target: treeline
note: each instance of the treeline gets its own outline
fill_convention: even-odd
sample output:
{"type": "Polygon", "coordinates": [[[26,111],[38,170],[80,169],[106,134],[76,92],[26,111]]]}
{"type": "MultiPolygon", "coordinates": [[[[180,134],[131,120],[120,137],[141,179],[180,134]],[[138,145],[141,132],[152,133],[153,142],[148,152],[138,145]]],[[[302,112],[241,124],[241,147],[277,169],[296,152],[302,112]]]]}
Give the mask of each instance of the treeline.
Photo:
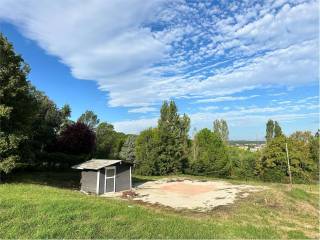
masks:
{"type": "Polygon", "coordinates": [[[266,125],[266,146],[257,152],[250,152],[229,144],[229,132],[227,122],[222,119],[218,119],[213,122],[212,130],[207,128],[196,131],[191,140],[189,136],[190,128],[190,118],[186,115],[179,115],[177,107],[174,101],[164,102],[161,109],[157,127],[144,130],[138,135],[128,135],[115,131],[113,126],[106,122],[101,122],[96,114],[91,111],[86,111],[75,122],[70,119],[71,109],[68,104],[60,108],[43,93],[39,91],[28,82],[27,78],[30,68],[19,55],[15,54],[13,46],[0,34],[0,79],[1,83],[0,96],[0,173],[7,173],[16,168],[57,169],[68,168],[72,165],[93,158],[121,159],[133,162],[135,174],[148,175],[190,174],[227,178],[246,179],[257,179],[267,181],[288,182],[288,157],[294,182],[311,182],[318,179],[319,165],[319,131],[314,135],[310,132],[296,132],[289,136],[284,135],[278,121],[269,120],[266,125]]]}
{"type": "Polygon", "coordinates": [[[156,128],[150,128],[141,132],[135,143],[135,169],[136,173],[144,175],[161,175],[185,173],[185,174],[202,175],[217,177],[243,179],[257,179],[265,181],[288,182],[288,161],[286,149],[287,144],[289,161],[294,182],[311,182],[317,180],[319,168],[319,131],[314,135],[310,132],[296,132],[288,137],[283,134],[280,126],[277,121],[269,120],[266,125],[266,146],[259,151],[253,152],[229,145],[228,137],[229,133],[227,122],[222,119],[214,121],[212,130],[206,128],[199,131],[194,135],[193,139],[188,139],[188,133],[190,126],[190,119],[185,115],[179,116],[175,103],[172,101],[169,103],[165,101],[161,109],[161,114],[156,128]]]}

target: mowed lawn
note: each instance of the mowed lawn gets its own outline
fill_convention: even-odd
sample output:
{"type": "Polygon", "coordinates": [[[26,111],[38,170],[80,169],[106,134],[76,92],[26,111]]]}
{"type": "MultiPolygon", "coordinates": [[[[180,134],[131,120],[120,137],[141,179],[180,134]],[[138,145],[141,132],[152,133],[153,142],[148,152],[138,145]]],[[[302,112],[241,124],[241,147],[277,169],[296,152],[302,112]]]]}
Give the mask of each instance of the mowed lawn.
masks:
{"type": "Polygon", "coordinates": [[[318,238],[318,223],[319,219],[318,196],[318,185],[295,185],[291,191],[285,184],[263,184],[270,188],[262,192],[252,194],[246,199],[242,199],[232,206],[221,207],[205,214],[187,211],[179,212],[170,209],[141,204],[124,200],[109,199],[83,194],[77,191],[77,185],[78,177],[77,173],[33,173],[23,174],[19,173],[8,179],[6,183],[0,185],[0,238],[221,238],[259,238],[264,239],[277,238],[318,238]]]}

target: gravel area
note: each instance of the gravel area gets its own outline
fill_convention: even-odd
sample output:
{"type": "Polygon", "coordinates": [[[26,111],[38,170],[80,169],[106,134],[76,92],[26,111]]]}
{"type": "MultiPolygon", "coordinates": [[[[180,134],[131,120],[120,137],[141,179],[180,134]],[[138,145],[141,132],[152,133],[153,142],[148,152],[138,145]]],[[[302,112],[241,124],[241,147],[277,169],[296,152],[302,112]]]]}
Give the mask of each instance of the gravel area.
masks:
{"type": "Polygon", "coordinates": [[[132,199],[154,204],[159,204],[177,209],[189,209],[201,211],[207,211],[219,206],[233,204],[237,199],[246,197],[253,192],[262,191],[265,187],[246,185],[237,185],[229,183],[225,181],[202,181],[182,179],[164,179],[156,181],[150,181],[135,187],[134,191],[138,195],[132,199]]]}

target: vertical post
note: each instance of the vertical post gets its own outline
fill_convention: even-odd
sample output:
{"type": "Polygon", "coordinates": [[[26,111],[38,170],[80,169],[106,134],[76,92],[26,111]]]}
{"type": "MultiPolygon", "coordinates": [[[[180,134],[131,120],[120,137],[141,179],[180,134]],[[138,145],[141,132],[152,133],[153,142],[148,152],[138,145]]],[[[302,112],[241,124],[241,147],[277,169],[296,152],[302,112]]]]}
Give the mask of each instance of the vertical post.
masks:
{"type": "Polygon", "coordinates": [[[98,169],[97,174],[97,179],[96,190],[96,194],[99,195],[100,180],[100,169],[98,169]]]}
{"type": "Polygon", "coordinates": [[[132,190],[132,171],[131,173],[132,169],[130,165],[130,190],[132,190]]]}
{"type": "Polygon", "coordinates": [[[290,166],[289,156],[287,143],[285,144],[286,148],[286,154],[287,158],[288,170],[290,182],[291,188],[292,186],[292,178],[290,166]]]}

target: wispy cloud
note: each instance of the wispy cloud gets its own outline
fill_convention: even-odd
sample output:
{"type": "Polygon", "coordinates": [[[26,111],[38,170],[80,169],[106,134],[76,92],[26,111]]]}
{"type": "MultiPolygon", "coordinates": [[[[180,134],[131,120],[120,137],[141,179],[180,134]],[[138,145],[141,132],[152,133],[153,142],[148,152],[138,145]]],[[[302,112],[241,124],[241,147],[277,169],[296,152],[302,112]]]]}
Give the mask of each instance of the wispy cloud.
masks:
{"type": "Polygon", "coordinates": [[[250,96],[238,96],[240,97],[229,96],[213,98],[205,99],[196,100],[196,103],[211,103],[218,102],[233,101],[246,100],[260,96],[258,95],[252,95],[250,96]]]}
{"type": "Polygon", "coordinates": [[[127,111],[130,113],[141,113],[154,112],[158,110],[157,108],[153,107],[141,107],[139,108],[134,108],[127,111]]]}
{"type": "Polygon", "coordinates": [[[1,0],[0,5],[0,21],[5,21],[16,25],[23,35],[37,42],[46,52],[59,58],[61,62],[67,65],[75,78],[97,81],[99,89],[108,92],[109,106],[149,107],[165,99],[198,96],[215,99],[219,96],[224,96],[250,89],[263,88],[267,86],[285,86],[289,87],[317,83],[318,79],[319,52],[318,37],[318,0],[302,1],[298,0],[257,2],[253,1],[241,2],[221,1],[219,5],[208,2],[193,2],[161,0],[148,1],[138,0],[121,1],[113,0],[80,1],[66,0],[47,1],[25,0],[1,0]]]}

